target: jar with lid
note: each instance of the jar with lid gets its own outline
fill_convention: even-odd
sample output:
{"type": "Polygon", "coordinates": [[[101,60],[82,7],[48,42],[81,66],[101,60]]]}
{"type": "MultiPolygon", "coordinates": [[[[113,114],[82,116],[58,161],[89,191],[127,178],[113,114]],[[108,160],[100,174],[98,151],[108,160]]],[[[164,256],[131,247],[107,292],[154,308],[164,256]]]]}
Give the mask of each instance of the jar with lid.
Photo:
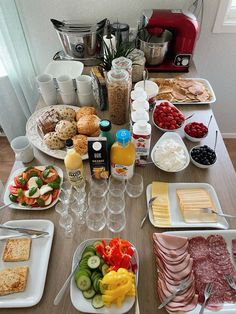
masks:
{"type": "Polygon", "coordinates": [[[125,57],[121,57],[114,59],[112,62],[112,68],[118,70],[126,70],[128,72],[131,79],[131,83],[132,81],[132,61],[129,59],[125,57]]]}
{"type": "Polygon", "coordinates": [[[147,101],[147,94],[142,87],[137,87],[137,88],[131,91],[131,102],[132,102],[138,98],[141,97],[146,99],[147,101]]]}
{"type": "Polygon", "coordinates": [[[150,106],[148,101],[145,98],[141,97],[140,97],[133,101],[133,102],[131,106],[131,111],[135,111],[139,109],[143,109],[149,113],[149,108],[150,106]]]}
{"type": "Polygon", "coordinates": [[[135,48],[128,56],[131,60],[133,64],[132,73],[132,81],[135,82],[142,80],[143,76],[143,72],[145,68],[145,64],[146,60],[143,51],[135,48]]]}
{"type": "Polygon", "coordinates": [[[128,121],[129,111],[129,73],[125,70],[119,70],[113,69],[108,72],[107,77],[107,87],[108,97],[109,109],[110,119],[112,123],[119,125],[124,124],[128,121]]]}
{"type": "Polygon", "coordinates": [[[149,116],[148,112],[143,109],[139,109],[135,111],[132,111],[131,113],[130,126],[130,130],[132,134],[133,128],[134,123],[135,123],[141,120],[148,122],[149,120],[149,116]]]}

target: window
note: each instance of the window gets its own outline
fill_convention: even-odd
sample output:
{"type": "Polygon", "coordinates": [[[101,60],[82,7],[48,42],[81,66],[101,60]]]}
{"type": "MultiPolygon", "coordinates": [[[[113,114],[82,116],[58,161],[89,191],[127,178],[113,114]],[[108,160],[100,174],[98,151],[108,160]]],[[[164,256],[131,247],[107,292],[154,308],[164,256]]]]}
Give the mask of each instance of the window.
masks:
{"type": "Polygon", "coordinates": [[[213,28],[213,32],[216,33],[236,33],[236,0],[220,0],[218,11],[216,17],[215,23],[213,28]]]}

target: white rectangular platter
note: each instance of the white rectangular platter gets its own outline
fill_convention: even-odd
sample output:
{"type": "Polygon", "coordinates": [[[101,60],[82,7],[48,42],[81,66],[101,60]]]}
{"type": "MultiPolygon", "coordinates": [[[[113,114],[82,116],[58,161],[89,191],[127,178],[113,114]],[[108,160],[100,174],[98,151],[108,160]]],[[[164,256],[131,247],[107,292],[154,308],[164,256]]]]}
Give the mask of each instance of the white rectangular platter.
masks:
{"type": "MultiPolygon", "coordinates": [[[[210,184],[204,183],[169,183],[169,202],[170,206],[171,226],[168,228],[205,228],[224,229],[228,229],[229,227],[228,223],[224,217],[218,217],[218,223],[186,223],[183,219],[177,198],[176,193],[176,189],[197,189],[201,188],[206,189],[209,193],[213,202],[217,212],[222,214],[223,212],[219,201],[216,193],[214,189],[210,184]]],[[[152,224],[156,227],[163,228],[163,226],[159,225],[154,221],[151,207],[150,205],[149,212],[149,219],[152,224]]],[[[146,191],[147,207],[151,196],[151,183],[147,187],[146,191]]]]}
{"type": "MultiPolygon", "coordinates": [[[[9,198],[9,186],[13,181],[14,177],[23,172],[26,168],[20,168],[22,169],[18,169],[12,173],[7,182],[4,194],[4,198],[3,200],[5,204],[9,204],[11,202],[9,198]]],[[[31,211],[38,210],[45,210],[54,206],[57,202],[59,198],[59,193],[57,198],[49,205],[44,207],[32,207],[22,206],[16,203],[12,203],[12,204],[8,206],[11,208],[23,210],[33,210],[31,211]]],[[[54,165],[53,166],[61,178],[61,184],[59,185],[62,185],[63,181],[63,173],[62,169],[54,165]]],[[[61,192],[61,189],[60,190],[61,192]]]]}
{"type": "MultiPolygon", "coordinates": [[[[53,238],[54,229],[54,225],[51,221],[47,220],[15,220],[13,221],[8,221],[3,225],[14,227],[19,227],[39,230],[48,232],[50,234],[41,238],[32,239],[30,257],[28,261],[16,262],[3,262],[1,257],[0,264],[0,270],[3,270],[5,268],[10,268],[18,266],[29,266],[28,278],[26,287],[25,291],[8,295],[2,296],[0,298],[0,308],[9,308],[30,307],[37,304],[41,299],[43,294],[47,271],[52,242],[53,238]]],[[[19,235],[18,232],[7,231],[0,229],[0,235],[13,234],[19,235]]],[[[1,256],[4,248],[5,241],[0,241],[0,252],[1,256]]]]}
{"type": "MultiPolygon", "coordinates": [[[[191,238],[192,237],[198,236],[200,235],[204,237],[207,237],[212,234],[218,234],[223,236],[227,244],[227,248],[230,253],[231,253],[232,248],[232,239],[236,239],[236,230],[199,230],[197,231],[176,231],[164,232],[171,235],[173,235],[187,237],[191,238]]],[[[211,314],[215,313],[226,314],[235,314],[236,312],[236,304],[224,303],[223,308],[218,312],[211,311],[207,309],[204,310],[204,314],[211,314]]],[[[192,311],[188,312],[188,314],[198,314],[200,311],[200,305],[196,305],[198,306],[192,311]]],[[[236,267],[236,264],[231,254],[231,259],[234,266],[236,267]]]]}
{"type": "MultiPolygon", "coordinates": [[[[118,308],[113,305],[109,308],[104,307],[99,309],[96,309],[92,306],[91,301],[84,298],[81,291],[77,287],[74,279],[72,277],[70,287],[70,294],[72,303],[74,307],[78,310],[82,312],[89,313],[112,314],[122,314],[128,312],[132,307],[135,301],[135,297],[126,297],[126,298],[122,306],[118,308]]],[[[95,238],[97,239],[90,239],[86,240],[79,245],[76,250],[73,257],[72,266],[72,270],[73,270],[78,260],[80,260],[85,247],[101,239],[95,238]]],[[[136,262],[137,266],[137,270],[135,275],[136,277],[136,285],[138,285],[139,260],[138,253],[135,247],[135,252],[132,258],[136,262]]],[[[107,243],[112,239],[104,239],[107,243]]]]}

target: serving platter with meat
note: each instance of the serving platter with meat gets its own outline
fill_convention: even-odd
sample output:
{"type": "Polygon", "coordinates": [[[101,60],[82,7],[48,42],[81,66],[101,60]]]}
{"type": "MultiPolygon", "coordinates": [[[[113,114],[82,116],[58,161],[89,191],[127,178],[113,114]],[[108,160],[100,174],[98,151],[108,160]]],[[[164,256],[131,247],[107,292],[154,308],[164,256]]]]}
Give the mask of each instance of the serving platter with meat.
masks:
{"type": "Polygon", "coordinates": [[[158,296],[161,303],[176,290],[178,286],[182,281],[187,279],[189,284],[186,289],[178,293],[165,307],[168,313],[184,313],[195,314],[199,313],[201,305],[204,301],[204,291],[206,284],[212,282],[213,286],[212,294],[206,304],[206,308],[204,313],[213,313],[217,311],[225,314],[236,313],[236,292],[228,283],[225,276],[230,274],[236,283],[236,265],[235,261],[236,237],[236,230],[222,230],[218,231],[208,230],[209,231],[202,230],[198,231],[177,231],[162,233],[154,233],[153,238],[154,252],[158,274],[157,287],[158,296]]]}
{"type": "Polygon", "coordinates": [[[159,89],[158,95],[156,97],[157,100],[167,100],[175,104],[197,104],[214,103],[216,100],[215,94],[210,84],[207,80],[200,78],[172,78],[168,79],[160,78],[149,78],[153,81],[158,85],[159,89]]]}

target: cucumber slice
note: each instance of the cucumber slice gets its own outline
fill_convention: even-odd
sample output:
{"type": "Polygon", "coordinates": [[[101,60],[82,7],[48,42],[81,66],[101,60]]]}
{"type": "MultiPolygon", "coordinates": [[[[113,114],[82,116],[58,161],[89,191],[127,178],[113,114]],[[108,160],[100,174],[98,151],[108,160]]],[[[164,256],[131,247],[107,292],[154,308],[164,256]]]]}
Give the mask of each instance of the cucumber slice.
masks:
{"type": "Polygon", "coordinates": [[[94,281],[97,276],[102,277],[101,273],[98,271],[94,271],[91,276],[92,281],[94,281]]]}
{"type": "Polygon", "coordinates": [[[95,255],[94,252],[90,251],[86,251],[88,252],[84,252],[82,255],[82,259],[84,259],[86,257],[90,257],[95,255]]]}
{"type": "Polygon", "coordinates": [[[109,266],[107,264],[103,264],[105,265],[102,265],[102,273],[104,277],[108,272],[109,266]]]}
{"type": "Polygon", "coordinates": [[[83,275],[88,276],[86,277],[90,277],[91,276],[91,272],[89,270],[83,269],[84,270],[79,269],[78,272],[77,270],[74,277],[76,282],[80,276],[81,277],[83,275]]]}
{"type": "Polygon", "coordinates": [[[93,297],[92,302],[92,306],[96,309],[102,308],[104,305],[104,303],[102,299],[102,295],[101,294],[97,294],[93,297]]]}
{"type": "Polygon", "coordinates": [[[82,291],[88,290],[91,286],[91,279],[86,275],[82,275],[77,279],[76,283],[77,287],[82,291]]]}
{"type": "Polygon", "coordinates": [[[84,249],[83,253],[88,252],[86,251],[90,251],[94,252],[95,255],[96,251],[93,245],[89,245],[84,249]]]}
{"type": "Polygon", "coordinates": [[[100,288],[100,286],[101,278],[95,278],[94,283],[93,281],[93,286],[94,290],[98,293],[101,293],[100,288]]]}
{"type": "Polygon", "coordinates": [[[91,256],[88,260],[87,265],[88,263],[89,268],[94,269],[98,268],[100,264],[100,259],[99,257],[94,255],[95,256],[91,256]]]}
{"type": "Polygon", "coordinates": [[[97,248],[95,247],[101,243],[101,241],[99,240],[95,241],[93,244],[94,248],[97,248]]]}
{"type": "Polygon", "coordinates": [[[96,293],[94,289],[92,288],[91,288],[87,290],[82,292],[83,296],[87,299],[92,299],[95,295],[96,293]]]}

